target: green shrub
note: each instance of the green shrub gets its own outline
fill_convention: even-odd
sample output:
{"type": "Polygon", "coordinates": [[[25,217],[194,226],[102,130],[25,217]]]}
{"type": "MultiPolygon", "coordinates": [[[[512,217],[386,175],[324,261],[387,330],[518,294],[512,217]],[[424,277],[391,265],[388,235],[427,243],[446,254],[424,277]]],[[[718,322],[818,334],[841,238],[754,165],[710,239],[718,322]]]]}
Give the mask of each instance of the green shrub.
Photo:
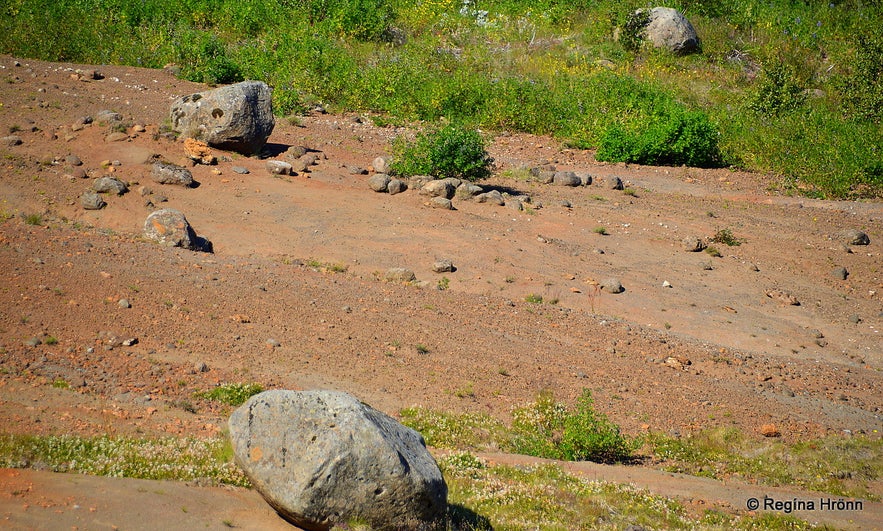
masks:
{"type": "Polygon", "coordinates": [[[792,111],[800,107],[806,100],[803,88],[798,82],[793,68],[781,62],[763,67],[759,85],[747,104],[748,108],[757,114],[763,116],[778,116],[792,111]]]}
{"type": "Polygon", "coordinates": [[[190,81],[212,84],[227,84],[242,81],[244,77],[240,67],[227,56],[227,52],[224,46],[218,38],[207,33],[194,31],[187,33],[179,52],[179,59],[182,69],[181,76],[190,81]]]}
{"type": "Polygon", "coordinates": [[[868,35],[860,34],[857,38],[854,62],[850,66],[849,72],[838,79],[835,83],[841,94],[841,109],[847,117],[868,121],[879,124],[883,115],[883,84],[879,83],[883,75],[883,37],[878,32],[868,35]]]}
{"type": "Polygon", "coordinates": [[[642,46],[645,38],[646,28],[650,21],[649,11],[644,10],[629,13],[626,17],[625,23],[622,26],[619,37],[619,41],[626,50],[633,53],[637,53],[642,46]]]}
{"type": "Polygon", "coordinates": [[[479,132],[454,125],[450,125],[441,129],[419,134],[414,142],[399,141],[393,145],[396,156],[391,168],[397,174],[406,176],[419,175],[429,175],[439,178],[454,177],[471,181],[481,180],[489,176],[493,160],[486,151],[484,140],[479,132]]]}
{"type": "Polygon", "coordinates": [[[636,163],[646,165],[684,165],[698,167],[719,167],[723,161],[718,142],[719,133],[706,114],[699,112],[690,112],[674,106],[667,113],[644,125],[634,125],[628,128],[618,124],[610,125],[601,138],[596,155],[597,159],[603,161],[636,163]]]}
{"type": "Polygon", "coordinates": [[[590,390],[584,389],[575,407],[571,409],[555,401],[551,393],[541,393],[534,404],[514,410],[512,427],[514,432],[512,443],[516,452],[541,457],[574,461],[588,460],[604,462],[612,462],[626,460],[631,456],[634,444],[620,432],[619,427],[613,423],[603,414],[594,410],[594,402],[590,390]]]}
{"type": "Polygon", "coordinates": [[[233,384],[224,384],[206,391],[195,393],[195,397],[216,401],[233,406],[238,406],[242,404],[252,396],[264,391],[264,387],[256,383],[235,383],[233,384]]]}

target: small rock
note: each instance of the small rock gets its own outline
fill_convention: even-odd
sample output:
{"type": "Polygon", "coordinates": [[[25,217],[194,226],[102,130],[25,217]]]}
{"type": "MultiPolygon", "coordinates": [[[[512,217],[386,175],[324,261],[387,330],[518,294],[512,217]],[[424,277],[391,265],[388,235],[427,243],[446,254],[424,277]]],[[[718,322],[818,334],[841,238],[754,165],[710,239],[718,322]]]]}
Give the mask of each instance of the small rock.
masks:
{"type": "Polygon", "coordinates": [[[862,321],[861,317],[857,314],[851,314],[848,319],[850,323],[857,324],[861,322],[862,321]]]}
{"type": "Polygon", "coordinates": [[[553,178],[553,184],[561,186],[569,186],[574,187],[582,185],[582,180],[574,172],[566,171],[560,171],[554,173],[553,178]]]}
{"type": "Polygon", "coordinates": [[[568,200],[564,199],[566,200],[561,200],[559,201],[559,205],[565,208],[572,208],[572,203],[568,200]]]}
{"type": "Polygon", "coordinates": [[[0,144],[7,147],[11,147],[21,145],[23,142],[21,137],[14,135],[11,135],[0,138],[0,144]]]}
{"type": "Polygon", "coordinates": [[[105,139],[106,142],[119,142],[124,141],[129,139],[129,134],[122,132],[113,132],[106,136],[105,139]]]}
{"type": "Polygon", "coordinates": [[[127,309],[131,308],[132,306],[129,300],[124,298],[118,301],[118,305],[120,308],[127,309]]]}
{"type": "Polygon", "coordinates": [[[433,197],[440,197],[448,199],[452,199],[455,195],[456,189],[451,183],[446,180],[433,180],[423,185],[420,189],[420,195],[427,195],[433,197]]]}
{"type": "Polygon", "coordinates": [[[97,113],[95,117],[97,121],[106,123],[113,122],[118,122],[123,120],[123,116],[119,113],[111,110],[102,110],[97,113]]]}
{"type": "Polygon", "coordinates": [[[26,346],[36,347],[37,346],[41,344],[42,344],[42,339],[38,337],[32,337],[25,342],[26,346]]]}
{"type": "Polygon", "coordinates": [[[250,172],[247,168],[239,166],[234,166],[231,168],[233,172],[241,175],[245,175],[250,173],[250,172]]]}
{"type": "Polygon", "coordinates": [[[281,343],[277,340],[273,338],[269,338],[266,342],[267,345],[272,348],[277,348],[281,346],[281,343]]]}
{"type": "Polygon", "coordinates": [[[581,179],[583,187],[584,186],[590,186],[593,182],[593,176],[587,173],[582,173],[584,174],[578,174],[581,179]]]}
{"type": "Polygon", "coordinates": [[[82,166],[83,164],[82,160],[77,156],[72,154],[71,155],[67,155],[65,158],[65,162],[70,165],[75,167],[82,166]]]}
{"type": "Polygon", "coordinates": [[[377,173],[385,174],[390,172],[391,168],[390,166],[391,158],[384,156],[379,156],[374,159],[372,164],[373,170],[377,173]]]}
{"type": "Polygon", "coordinates": [[[601,282],[601,289],[606,292],[616,294],[620,293],[624,291],[624,289],[619,279],[614,278],[610,278],[601,282]]]}
{"type": "Polygon", "coordinates": [[[288,148],[285,153],[285,157],[293,160],[298,159],[306,154],[308,151],[306,147],[301,145],[295,145],[288,148]]]}
{"type": "Polygon", "coordinates": [[[162,162],[156,162],[152,165],[151,176],[154,181],[161,184],[171,184],[189,187],[193,186],[194,182],[192,174],[188,169],[178,165],[162,162]]]}
{"type": "Polygon", "coordinates": [[[780,289],[771,289],[765,291],[766,296],[787,305],[799,306],[800,303],[795,296],[786,290],[780,289]]]}
{"type": "Polygon", "coordinates": [[[504,206],[505,202],[503,197],[501,193],[497,190],[491,190],[491,191],[479,194],[475,198],[478,203],[487,203],[499,206],[504,206]]]}
{"type": "Polygon", "coordinates": [[[671,288],[672,286],[667,280],[663,282],[662,285],[663,288],[671,288]]]}
{"type": "Polygon", "coordinates": [[[433,272],[437,273],[452,272],[454,271],[454,267],[452,261],[448,259],[441,259],[435,261],[432,267],[433,272]]]}
{"type": "Polygon", "coordinates": [[[604,181],[607,188],[615,190],[623,190],[623,183],[621,179],[617,176],[607,176],[604,181]]]}
{"type": "Polygon", "coordinates": [[[204,373],[209,371],[209,369],[208,365],[204,362],[200,361],[201,362],[197,362],[194,366],[194,370],[198,373],[204,373]]]}
{"type": "Polygon", "coordinates": [[[282,161],[275,160],[267,161],[265,166],[267,170],[270,174],[277,175],[290,175],[292,172],[292,165],[286,162],[282,161]]]}
{"type": "Polygon", "coordinates": [[[148,239],[166,245],[180,247],[193,250],[198,248],[197,236],[182,212],[172,209],[162,209],[151,213],[147,218],[144,225],[144,236],[148,239]]]}
{"type": "Polygon", "coordinates": [[[371,189],[376,192],[380,193],[384,193],[388,191],[388,185],[390,184],[391,180],[390,176],[384,173],[377,173],[371,176],[368,180],[368,184],[371,189]]]}
{"type": "Polygon", "coordinates": [[[118,179],[106,176],[105,177],[101,177],[95,180],[93,184],[93,190],[100,193],[112,193],[118,195],[122,195],[128,191],[127,185],[118,179]]]}
{"type": "Polygon", "coordinates": [[[763,424],[760,429],[760,432],[762,436],[770,438],[779,437],[781,436],[781,432],[778,429],[775,424],[763,424]]]}
{"type": "Polygon", "coordinates": [[[756,264],[751,263],[751,264],[748,265],[748,270],[751,272],[759,272],[760,270],[756,264]]]}
{"type": "Polygon", "coordinates": [[[400,179],[392,178],[389,182],[387,186],[387,192],[392,195],[395,195],[403,192],[407,190],[408,186],[406,182],[400,179]]]}
{"type": "Polygon", "coordinates": [[[702,239],[698,237],[694,236],[689,236],[682,239],[682,244],[685,251],[690,252],[699,252],[706,248],[706,245],[702,239]]]}
{"type": "Polygon", "coordinates": [[[350,166],[347,168],[350,174],[355,175],[366,175],[369,173],[366,169],[359,166],[350,166]]]}
{"type": "Polygon", "coordinates": [[[184,138],[184,149],[185,155],[193,161],[205,165],[212,165],[216,163],[217,159],[213,154],[207,143],[190,138],[184,138]]]}
{"type": "Polygon", "coordinates": [[[832,274],[836,279],[841,280],[846,280],[848,276],[848,270],[844,267],[839,267],[833,270],[832,274]]]}
{"type": "Polygon", "coordinates": [[[89,190],[80,195],[80,202],[82,207],[87,210],[99,210],[107,205],[104,200],[98,193],[93,190],[89,190]]]}
{"type": "Polygon", "coordinates": [[[408,283],[416,280],[416,275],[411,269],[396,267],[398,268],[391,268],[386,271],[384,275],[384,280],[391,282],[395,282],[408,283]]]}
{"type": "Polygon", "coordinates": [[[443,209],[450,210],[454,210],[451,200],[444,197],[433,197],[430,201],[429,205],[433,208],[443,209]]]}
{"type": "Polygon", "coordinates": [[[869,245],[870,240],[867,234],[862,231],[854,229],[850,229],[843,232],[843,237],[845,241],[848,245],[859,246],[865,245],[869,245]]]}

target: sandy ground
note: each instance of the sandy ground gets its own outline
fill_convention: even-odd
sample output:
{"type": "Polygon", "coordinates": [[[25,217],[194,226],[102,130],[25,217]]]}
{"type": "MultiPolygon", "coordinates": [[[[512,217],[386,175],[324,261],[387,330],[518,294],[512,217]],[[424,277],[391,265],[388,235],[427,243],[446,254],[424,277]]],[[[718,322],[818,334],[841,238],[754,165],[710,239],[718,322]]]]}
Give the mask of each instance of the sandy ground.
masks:
{"type": "Polygon", "coordinates": [[[632,435],[652,430],[679,434],[728,424],[756,434],[764,423],[774,423],[787,441],[834,432],[880,436],[883,295],[883,204],[825,201],[778,195],[764,176],[731,171],[599,164],[589,152],[566,149],[553,139],[519,135],[498,135],[489,146],[498,170],[484,185],[532,196],[532,208],[520,211],[455,198],[453,211],[433,210],[416,190],[393,196],[373,192],[353,167],[369,168],[375,156],[390,153],[389,139],[409,131],[374,125],[353,115],[314,114],[293,124],[280,119],[269,142],[273,152],[304,145],[320,157],[309,173],[282,178],[267,173],[264,160],[217,151],[218,165],[191,167],[198,188],[155,184],[146,161],[155,155],[180,164],[184,145],[159,134],[174,98],[205,89],[162,71],[45,63],[0,56],[0,133],[17,135],[23,143],[0,148],[0,236],[0,417],[5,432],[215,435],[223,429],[228,408],[192,396],[221,382],[259,382],[270,388],[347,390],[391,415],[412,404],[444,410],[485,412],[501,418],[545,389],[567,402],[591,388],[599,408],[632,435]],[[146,215],[159,206],[182,210],[198,234],[213,242],[214,255],[161,247],[140,237],[146,215]],[[570,189],[513,178],[510,170],[546,164],[593,175],[594,184],[570,189]],[[78,198],[96,177],[111,173],[129,183],[130,191],[99,211],[83,211],[78,198]],[[707,238],[728,229],[742,244],[711,243],[723,256],[684,251],[685,237],[707,238]],[[76,124],[104,109],[122,113],[127,136],[110,142],[111,123],[76,124]],[[381,280],[388,267],[412,268],[422,285],[402,285],[381,280]],[[843,233],[852,228],[869,234],[870,246],[848,245],[843,233]],[[597,292],[593,282],[619,278],[624,293],[597,292]],[[433,261],[450,258],[457,271],[434,274],[433,261]],[[604,182],[618,175],[631,192],[609,189],[604,182]],[[104,79],[82,80],[77,69],[99,69],[104,79]],[[774,295],[785,291],[800,303],[792,306],[774,295]],[[524,301],[529,294],[543,296],[541,305],[524,301]],[[849,272],[845,281],[833,275],[842,266],[849,272]],[[37,214],[41,224],[27,224],[25,217],[37,214]],[[251,170],[247,176],[233,172],[234,165],[251,170]]]}

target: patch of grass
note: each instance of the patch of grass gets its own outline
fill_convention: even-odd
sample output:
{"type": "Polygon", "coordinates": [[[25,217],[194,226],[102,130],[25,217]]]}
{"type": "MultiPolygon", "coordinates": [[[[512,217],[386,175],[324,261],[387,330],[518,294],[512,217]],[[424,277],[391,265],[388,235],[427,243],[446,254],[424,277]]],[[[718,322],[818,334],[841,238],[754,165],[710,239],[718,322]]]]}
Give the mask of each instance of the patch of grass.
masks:
{"type": "Polygon", "coordinates": [[[508,466],[492,465],[469,453],[457,452],[441,457],[439,463],[449,490],[448,498],[451,507],[462,507],[474,516],[466,527],[454,527],[455,521],[449,520],[449,529],[625,529],[632,525],[653,529],[731,529],[808,530],[820,529],[790,516],[777,514],[754,516],[727,514],[710,510],[700,516],[694,516],[678,501],[653,494],[630,485],[621,485],[587,478],[565,472],[557,465],[508,466]]]}
{"type": "Polygon", "coordinates": [[[543,302],[543,298],[541,295],[535,294],[529,294],[524,298],[525,302],[526,302],[534,304],[540,304],[543,302]]]}
{"type": "Polygon", "coordinates": [[[41,226],[43,223],[43,219],[42,215],[37,213],[29,214],[24,216],[24,222],[29,225],[36,226],[41,226]]]}
{"type": "Polygon", "coordinates": [[[185,481],[206,480],[213,483],[243,486],[251,486],[244,474],[232,461],[232,449],[226,439],[217,438],[213,439],[181,438],[142,439],[104,436],[96,437],[84,437],[69,435],[38,436],[24,435],[0,435],[0,467],[49,469],[55,472],[74,472],[94,475],[148,479],[185,481]]]}
{"type": "Polygon", "coordinates": [[[52,382],[52,386],[53,388],[64,389],[69,389],[70,385],[67,381],[62,378],[57,378],[52,382]]]}
{"type": "Polygon", "coordinates": [[[305,265],[317,271],[336,273],[343,273],[349,269],[345,264],[326,262],[311,259],[306,261],[305,265]]]}
{"type": "Polygon", "coordinates": [[[58,344],[59,340],[56,337],[52,336],[48,336],[43,340],[44,344],[49,345],[54,345],[58,344]]]}
{"type": "Polygon", "coordinates": [[[415,350],[420,354],[427,354],[431,351],[430,350],[426,345],[419,343],[415,345],[415,350]]]}
{"type": "Polygon", "coordinates": [[[470,381],[454,391],[454,396],[461,398],[471,398],[475,396],[474,383],[470,381]]]}
{"type": "Polygon", "coordinates": [[[722,256],[721,252],[715,247],[713,246],[709,246],[703,251],[713,257],[714,257],[718,258],[722,256]]]}
{"type": "Polygon", "coordinates": [[[606,228],[602,226],[598,226],[593,229],[593,232],[600,235],[607,235],[608,233],[606,228]]]}
{"type": "Polygon", "coordinates": [[[450,280],[445,276],[444,276],[438,281],[437,285],[437,289],[442,291],[445,290],[449,289],[450,284],[450,280]]]}
{"type": "MultiPolygon", "coordinates": [[[[541,393],[534,402],[515,409],[512,414],[513,420],[511,425],[507,426],[485,415],[440,413],[422,409],[410,409],[402,412],[402,422],[422,433],[430,446],[459,449],[471,449],[494,448],[534,456],[568,460],[589,460],[605,462],[623,461],[630,459],[637,443],[627,437],[602,413],[596,411],[590,391],[586,389],[572,408],[555,401],[551,393],[541,393]],[[464,439],[462,444],[458,443],[463,430],[474,430],[477,435],[464,439]]],[[[454,392],[460,398],[475,395],[470,381],[463,389],[454,392]]]]}
{"type": "Polygon", "coordinates": [[[194,393],[195,397],[219,402],[233,406],[238,406],[242,404],[252,396],[264,391],[263,386],[257,383],[231,383],[218,386],[210,390],[194,393]]]}
{"type": "Polygon", "coordinates": [[[790,485],[840,496],[879,500],[869,489],[869,484],[883,479],[883,440],[857,436],[850,437],[834,436],[791,444],[777,440],[749,438],[735,428],[718,428],[675,439],[661,434],[652,435],[648,440],[654,456],[666,470],[720,479],[735,476],[769,485],[790,485]]]}
{"type": "Polygon", "coordinates": [[[726,228],[717,231],[711,239],[711,241],[724,244],[728,246],[740,246],[745,241],[736,237],[735,237],[730,229],[726,228]]]}

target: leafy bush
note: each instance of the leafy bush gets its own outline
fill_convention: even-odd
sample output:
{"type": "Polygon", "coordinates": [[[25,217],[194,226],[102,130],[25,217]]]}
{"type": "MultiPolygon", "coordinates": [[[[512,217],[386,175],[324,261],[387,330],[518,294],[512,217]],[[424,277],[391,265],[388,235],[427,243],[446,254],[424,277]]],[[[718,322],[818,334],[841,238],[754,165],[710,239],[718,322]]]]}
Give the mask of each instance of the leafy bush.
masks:
{"type": "Polygon", "coordinates": [[[396,174],[408,176],[415,175],[429,175],[440,178],[454,177],[471,181],[481,180],[489,176],[493,160],[486,151],[484,140],[479,132],[454,125],[450,125],[440,129],[419,134],[414,142],[399,141],[393,145],[396,155],[392,168],[396,174]]]}
{"type": "Polygon", "coordinates": [[[848,117],[860,120],[865,120],[879,124],[883,118],[883,85],[879,81],[883,76],[883,37],[878,32],[870,35],[859,35],[857,39],[855,59],[851,66],[850,72],[837,80],[836,85],[841,94],[841,107],[844,113],[848,117]]]}
{"type": "Polygon", "coordinates": [[[239,66],[228,57],[224,46],[216,37],[201,33],[192,32],[187,35],[188,39],[184,40],[184,44],[179,51],[179,59],[182,69],[181,77],[191,81],[212,84],[227,84],[242,81],[244,77],[239,66]]]}
{"type": "Polygon", "coordinates": [[[618,124],[609,125],[602,137],[595,157],[602,161],[625,162],[649,165],[685,165],[699,167],[716,167],[721,165],[722,157],[718,144],[719,132],[703,112],[689,112],[675,107],[668,113],[644,125],[633,125],[630,130],[618,124]]]}
{"type": "Polygon", "coordinates": [[[261,392],[265,389],[260,384],[254,383],[236,383],[232,384],[224,384],[207,391],[195,393],[197,397],[220,402],[233,406],[238,406],[242,404],[252,396],[261,392]]]}
{"type": "Polygon", "coordinates": [[[514,437],[512,441],[515,451],[534,456],[574,461],[587,460],[606,462],[622,461],[629,458],[633,450],[633,443],[621,433],[619,428],[603,414],[594,410],[594,402],[590,390],[584,389],[573,410],[555,401],[551,393],[541,393],[534,404],[513,411],[513,425],[514,437]]]}
{"type": "Polygon", "coordinates": [[[748,108],[760,116],[778,116],[799,108],[805,101],[806,97],[803,92],[803,88],[798,82],[793,69],[780,61],[770,66],[765,66],[762,72],[760,83],[748,104],[748,108]]]}
{"type": "Polygon", "coordinates": [[[620,32],[619,41],[626,50],[633,53],[637,53],[640,49],[645,38],[646,28],[650,21],[650,16],[648,11],[644,10],[639,10],[628,14],[620,32]]]}

